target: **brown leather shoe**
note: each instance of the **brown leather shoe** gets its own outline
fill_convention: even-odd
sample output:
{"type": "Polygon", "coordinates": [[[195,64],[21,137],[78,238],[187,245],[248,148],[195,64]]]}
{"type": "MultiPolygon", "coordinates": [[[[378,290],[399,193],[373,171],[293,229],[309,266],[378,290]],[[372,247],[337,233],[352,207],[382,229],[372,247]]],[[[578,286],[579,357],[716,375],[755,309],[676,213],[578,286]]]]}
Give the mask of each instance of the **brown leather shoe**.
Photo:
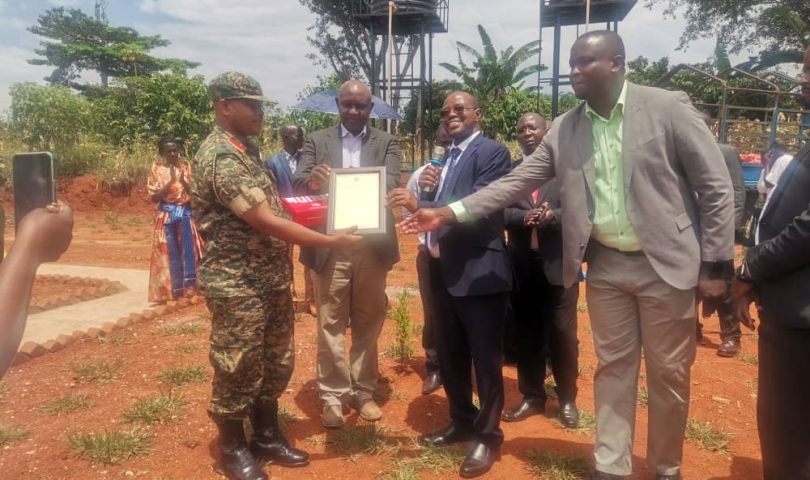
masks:
{"type": "Polygon", "coordinates": [[[718,356],[723,357],[733,357],[737,355],[740,351],[740,340],[735,338],[731,339],[724,340],[718,348],[716,352],[718,356]]]}
{"type": "Polygon", "coordinates": [[[507,410],[502,414],[502,420],[508,422],[516,422],[525,420],[531,416],[544,414],[545,410],[545,400],[538,398],[524,398],[519,404],[507,410]]]}

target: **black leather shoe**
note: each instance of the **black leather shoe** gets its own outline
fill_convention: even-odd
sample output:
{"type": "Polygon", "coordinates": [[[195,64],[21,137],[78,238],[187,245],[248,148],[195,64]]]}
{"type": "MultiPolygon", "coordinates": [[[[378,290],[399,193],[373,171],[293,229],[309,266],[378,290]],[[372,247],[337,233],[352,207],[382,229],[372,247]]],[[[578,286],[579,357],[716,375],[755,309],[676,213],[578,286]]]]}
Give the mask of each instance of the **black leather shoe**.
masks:
{"type": "Polygon", "coordinates": [[[444,447],[456,443],[467,441],[472,438],[472,434],[470,431],[461,429],[452,424],[443,429],[424,435],[419,438],[419,443],[429,446],[444,447]]]}
{"type": "Polygon", "coordinates": [[[273,403],[254,408],[251,416],[251,420],[254,430],[250,444],[250,451],[259,462],[270,462],[276,465],[289,468],[303,467],[309,465],[310,461],[309,455],[304,451],[291,447],[279,428],[278,419],[278,402],[273,403]]]}
{"type": "Polygon", "coordinates": [[[268,478],[249,450],[246,440],[242,420],[228,420],[216,425],[219,431],[219,447],[222,471],[229,480],[267,480],[268,478]]]}
{"type": "Polygon", "coordinates": [[[505,411],[502,415],[502,420],[508,422],[515,422],[522,421],[534,415],[542,415],[545,411],[545,402],[543,399],[535,398],[524,398],[521,403],[505,411]]]}
{"type": "Polygon", "coordinates": [[[739,339],[728,339],[723,341],[716,351],[717,355],[721,357],[733,357],[737,355],[740,351],[740,343],[739,339]]]}
{"type": "Polygon", "coordinates": [[[656,474],[655,479],[656,480],[682,480],[682,477],[679,472],[675,474],[669,475],[656,474]]]}
{"type": "Polygon", "coordinates": [[[494,462],[500,458],[500,451],[499,447],[491,447],[481,443],[476,443],[470,451],[462,463],[459,472],[460,476],[464,478],[473,478],[487,473],[491,468],[494,462]]]}
{"type": "Polygon", "coordinates": [[[424,396],[432,393],[438,390],[442,385],[441,375],[437,372],[428,373],[423,383],[421,392],[424,396]]]}
{"type": "Polygon", "coordinates": [[[594,471],[592,478],[592,480],[624,480],[625,478],[624,476],[620,475],[611,474],[598,471],[594,471]]]}
{"type": "Polygon", "coordinates": [[[576,405],[574,401],[560,401],[559,415],[561,423],[567,428],[575,429],[579,427],[579,413],[576,405]]]}

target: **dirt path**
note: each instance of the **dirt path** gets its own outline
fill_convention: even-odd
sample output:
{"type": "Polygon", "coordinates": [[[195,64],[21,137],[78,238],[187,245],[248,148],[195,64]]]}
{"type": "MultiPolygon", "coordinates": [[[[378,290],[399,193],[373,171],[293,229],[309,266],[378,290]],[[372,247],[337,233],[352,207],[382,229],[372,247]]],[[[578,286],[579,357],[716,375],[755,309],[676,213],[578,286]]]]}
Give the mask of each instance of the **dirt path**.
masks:
{"type": "MultiPolygon", "coordinates": [[[[210,367],[207,360],[208,311],[201,305],[130,327],[107,341],[87,340],[11,369],[0,385],[0,444],[4,426],[12,425],[27,428],[28,437],[5,444],[0,451],[0,473],[7,479],[222,479],[215,471],[215,431],[205,412],[210,391],[210,367]],[[151,437],[147,453],[109,465],[91,463],[71,449],[69,437],[85,433],[128,431],[138,426],[151,437]],[[123,416],[138,400],[168,393],[186,403],[174,419],[155,424],[127,423],[123,416]],[[68,395],[90,402],[89,408],[54,416],[42,410],[44,405],[68,395]],[[171,367],[199,367],[200,381],[173,388],[162,374],[171,367]],[[110,367],[112,378],[97,383],[88,379],[87,365],[104,366],[110,367]],[[190,323],[197,327],[179,328],[190,323]]],[[[383,378],[377,395],[385,416],[375,432],[353,413],[343,431],[325,433],[320,424],[320,410],[314,383],[316,343],[314,318],[301,313],[296,324],[296,366],[294,376],[280,402],[293,418],[287,420],[286,432],[295,445],[312,453],[312,465],[299,471],[267,467],[274,479],[332,478],[337,479],[425,479],[456,478],[457,457],[447,464],[447,453],[422,451],[413,442],[417,435],[446,425],[447,409],[443,392],[424,397],[419,392],[424,371],[418,333],[412,339],[419,356],[403,367],[387,355],[380,358],[383,378]]],[[[691,417],[731,434],[728,456],[685,444],[684,479],[755,480],[762,478],[755,416],[756,340],[749,334],[742,339],[746,358],[720,359],[713,351],[719,341],[717,318],[704,321],[706,344],[700,347],[693,371],[691,417]]],[[[114,223],[100,209],[77,210],[76,241],[64,258],[64,263],[148,269],[151,238],[151,212],[146,207],[120,214],[114,223]]],[[[545,417],[535,417],[519,424],[504,424],[503,458],[484,479],[530,478],[528,451],[552,451],[590,463],[593,433],[565,431],[545,417]]],[[[581,370],[579,406],[593,413],[592,376],[596,365],[585,304],[580,311],[581,370]]],[[[403,238],[402,261],[390,274],[389,285],[413,290],[416,286],[414,237],[403,238]]],[[[633,479],[650,479],[652,474],[645,467],[647,406],[638,405],[633,479]]],[[[507,406],[519,400],[515,368],[505,367],[507,406]]],[[[380,342],[381,352],[394,343],[394,322],[387,321],[380,342]]],[[[422,313],[417,297],[409,302],[413,320],[421,325],[422,313]]],[[[548,402],[549,416],[557,414],[556,401],[548,402]]]]}

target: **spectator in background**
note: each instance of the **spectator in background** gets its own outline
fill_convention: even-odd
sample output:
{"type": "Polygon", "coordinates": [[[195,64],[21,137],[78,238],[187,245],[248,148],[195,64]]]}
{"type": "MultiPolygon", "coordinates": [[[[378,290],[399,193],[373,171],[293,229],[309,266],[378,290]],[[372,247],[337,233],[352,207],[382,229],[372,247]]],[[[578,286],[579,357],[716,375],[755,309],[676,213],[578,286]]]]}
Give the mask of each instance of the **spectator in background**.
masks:
{"type": "Polygon", "coordinates": [[[155,162],[152,166],[147,185],[147,190],[152,201],[158,204],[158,213],[155,220],[149,282],[148,299],[149,303],[163,303],[186,296],[191,296],[196,292],[197,282],[197,273],[202,247],[202,241],[192,221],[190,181],[191,181],[191,168],[189,162],[180,160],[180,152],[179,143],[171,136],[164,136],[159,141],[157,149],[166,162],[155,162]]]}
{"type": "Polygon", "coordinates": [[[10,249],[6,258],[0,266],[0,344],[0,379],[4,375],[14,359],[25,329],[32,288],[39,265],[46,262],[56,261],[68,248],[72,240],[73,218],[72,209],[66,204],[60,204],[33,210],[19,222],[14,243],[10,249]]]}
{"type": "MultiPolygon", "coordinates": [[[[283,150],[272,156],[266,161],[265,165],[274,175],[279,195],[283,198],[294,197],[292,178],[295,173],[300,157],[300,152],[304,142],[304,130],[298,125],[287,125],[280,128],[279,132],[283,142],[283,150]]],[[[309,267],[303,265],[303,272],[305,291],[305,303],[307,313],[317,317],[317,309],[312,281],[309,267]]],[[[292,296],[297,299],[293,278],[292,285],[292,296]]],[[[291,243],[290,248],[291,261],[293,257],[293,246],[291,243]]]]}

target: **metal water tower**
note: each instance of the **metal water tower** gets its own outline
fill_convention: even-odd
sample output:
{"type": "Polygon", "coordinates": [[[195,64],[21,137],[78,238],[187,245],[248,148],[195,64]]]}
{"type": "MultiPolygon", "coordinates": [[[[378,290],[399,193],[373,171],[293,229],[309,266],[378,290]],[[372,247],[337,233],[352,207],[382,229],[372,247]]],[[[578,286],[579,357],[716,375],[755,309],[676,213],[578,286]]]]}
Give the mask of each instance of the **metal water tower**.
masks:
{"type": "Polygon", "coordinates": [[[552,118],[558,116],[558,106],[559,86],[564,85],[570,85],[570,75],[560,73],[560,47],[562,26],[577,26],[589,24],[591,29],[601,29],[603,23],[607,30],[618,31],[618,22],[624,19],[637,2],[637,0],[584,0],[540,0],[540,34],[539,38],[542,49],[542,32],[544,27],[553,27],[554,35],[552,70],[551,77],[544,79],[538,75],[538,88],[544,83],[550,83],[552,88],[552,118]]]}
{"type": "MultiPolygon", "coordinates": [[[[390,5],[388,0],[352,0],[351,13],[369,32],[371,59],[371,87],[374,94],[382,97],[395,106],[404,106],[416,94],[419,100],[418,110],[420,131],[424,130],[424,120],[421,115],[424,98],[430,98],[427,90],[433,82],[433,36],[437,33],[444,33],[448,32],[449,6],[450,0],[393,0],[396,9],[389,20],[390,5]],[[390,89],[387,82],[386,59],[389,54],[389,26],[394,39],[406,37],[410,37],[407,48],[392,53],[393,73],[390,89]],[[381,39],[382,43],[378,51],[377,44],[381,39]]],[[[432,143],[435,132],[424,132],[419,141],[419,155],[424,163],[426,150],[432,143]]]]}

